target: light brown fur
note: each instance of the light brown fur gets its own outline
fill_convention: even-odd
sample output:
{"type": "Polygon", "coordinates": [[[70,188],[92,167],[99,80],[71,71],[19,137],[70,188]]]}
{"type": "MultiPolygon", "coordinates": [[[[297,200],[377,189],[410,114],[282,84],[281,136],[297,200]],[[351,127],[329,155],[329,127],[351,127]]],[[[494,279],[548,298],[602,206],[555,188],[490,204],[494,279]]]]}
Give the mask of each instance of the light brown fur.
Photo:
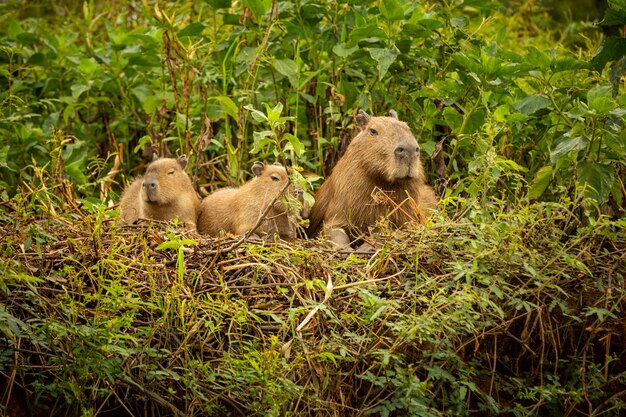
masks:
{"type": "Polygon", "coordinates": [[[323,230],[336,245],[345,246],[361,232],[365,231],[383,217],[388,215],[392,224],[400,226],[410,221],[419,220],[421,215],[436,208],[437,199],[433,190],[426,182],[419,154],[419,147],[417,141],[406,123],[398,120],[396,114],[392,111],[392,117],[370,117],[362,111],[357,117],[357,122],[362,130],[352,141],[330,175],[317,192],[311,213],[308,235],[314,236],[323,230]],[[415,204],[420,213],[415,213],[415,204]],[[409,197],[416,203],[411,205],[409,197]]]}
{"type": "Polygon", "coordinates": [[[184,170],[188,160],[182,156],[177,159],[167,158],[154,159],[152,163],[147,167],[145,175],[136,179],[125,189],[120,202],[120,217],[124,223],[130,224],[140,218],[168,221],[177,218],[182,222],[195,228],[200,206],[200,201],[188,176],[184,170]]]}
{"type": "Polygon", "coordinates": [[[219,190],[208,196],[202,201],[200,215],[198,221],[198,233],[218,236],[221,231],[238,235],[243,235],[251,230],[272,201],[282,192],[284,194],[278,197],[264,219],[254,233],[261,235],[265,235],[277,233],[282,239],[294,239],[296,235],[296,225],[290,218],[290,214],[283,200],[286,195],[293,195],[298,192],[293,185],[289,183],[288,170],[280,164],[266,165],[256,161],[252,168],[255,177],[238,188],[227,188],[219,190]]]}

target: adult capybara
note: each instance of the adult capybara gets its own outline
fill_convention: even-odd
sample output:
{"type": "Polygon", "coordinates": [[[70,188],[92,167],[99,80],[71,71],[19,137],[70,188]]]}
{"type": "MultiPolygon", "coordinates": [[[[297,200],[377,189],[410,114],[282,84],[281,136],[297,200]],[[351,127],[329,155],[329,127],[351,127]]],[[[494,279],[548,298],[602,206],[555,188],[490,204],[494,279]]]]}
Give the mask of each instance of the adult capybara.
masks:
{"type": "Polygon", "coordinates": [[[288,196],[297,197],[298,192],[294,185],[290,183],[287,169],[280,164],[266,165],[261,162],[256,162],[250,167],[255,177],[238,188],[227,188],[219,190],[203,199],[198,222],[198,233],[218,236],[221,231],[238,235],[242,235],[250,231],[256,224],[267,208],[269,204],[273,203],[266,216],[254,232],[259,235],[268,235],[277,234],[284,239],[294,239],[296,235],[296,225],[293,216],[284,200],[288,196]]]}
{"type": "Polygon", "coordinates": [[[120,203],[120,216],[123,222],[129,224],[141,218],[167,221],[177,218],[182,222],[195,228],[200,208],[200,201],[194,189],[190,179],[184,170],[188,161],[184,155],[176,159],[170,158],[158,158],[155,153],[153,161],[148,165],[144,176],[136,179],[129,185],[123,193],[120,203]]]}
{"type": "Polygon", "coordinates": [[[347,246],[353,238],[373,225],[384,216],[388,216],[393,225],[399,226],[407,222],[418,219],[428,211],[436,208],[437,199],[432,188],[427,185],[420,159],[420,149],[417,141],[406,123],[398,120],[396,112],[391,110],[391,117],[371,117],[362,110],[356,117],[357,126],[362,130],[352,141],[330,175],[315,195],[315,203],[312,209],[307,234],[311,237],[323,230],[330,240],[340,246],[347,246]]]}

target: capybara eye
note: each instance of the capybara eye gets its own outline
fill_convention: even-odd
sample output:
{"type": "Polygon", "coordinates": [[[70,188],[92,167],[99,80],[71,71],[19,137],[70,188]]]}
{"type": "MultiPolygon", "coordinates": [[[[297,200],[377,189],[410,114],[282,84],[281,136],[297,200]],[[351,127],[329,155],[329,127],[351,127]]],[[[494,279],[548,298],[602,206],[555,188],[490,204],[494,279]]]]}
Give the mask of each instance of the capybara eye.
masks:
{"type": "Polygon", "coordinates": [[[369,128],[369,133],[374,136],[378,135],[378,131],[377,130],[373,128],[369,128]]]}
{"type": "Polygon", "coordinates": [[[173,175],[175,171],[176,170],[171,169],[173,170],[168,171],[168,175],[173,175]]]}
{"type": "Polygon", "coordinates": [[[280,177],[276,176],[277,175],[272,175],[271,178],[273,181],[280,181],[280,177]]]}

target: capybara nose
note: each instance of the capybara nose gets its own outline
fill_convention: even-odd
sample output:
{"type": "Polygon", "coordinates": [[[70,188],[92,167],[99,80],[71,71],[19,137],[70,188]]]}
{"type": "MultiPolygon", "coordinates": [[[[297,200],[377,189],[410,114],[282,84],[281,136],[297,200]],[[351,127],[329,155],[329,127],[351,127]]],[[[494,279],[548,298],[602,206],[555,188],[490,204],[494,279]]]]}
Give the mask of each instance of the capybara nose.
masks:
{"type": "Polygon", "coordinates": [[[400,146],[396,148],[395,151],[394,151],[397,156],[405,156],[408,154],[407,149],[406,147],[400,146]]]}
{"type": "Polygon", "coordinates": [[[156,181],[144,181],[143,186],[145,188],[148,190],[154,189],[158,186],[157,185],[156,181]]]}
{"type": "Polygon", "coordinates": [[[396,156],[401,157],[406,157],[410,156],[411,157],[419,154],[420,150],[419,145],[418,147],[402,146],[397,146],[394,152],[396,156]]]}

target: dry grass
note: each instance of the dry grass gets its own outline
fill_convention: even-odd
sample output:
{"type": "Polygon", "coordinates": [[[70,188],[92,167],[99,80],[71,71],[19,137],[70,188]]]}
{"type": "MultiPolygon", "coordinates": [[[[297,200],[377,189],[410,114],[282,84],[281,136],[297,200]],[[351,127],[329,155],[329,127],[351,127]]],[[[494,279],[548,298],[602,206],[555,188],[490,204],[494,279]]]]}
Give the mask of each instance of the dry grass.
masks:
{"type": "Polygon", "coordinates": [[[565,415],[619,415],[625,390],[624,288],[626,235],[624,222],[606,222],[584,227],[574,221],[567,207],[546,204],[530,206],[510,214],[437,221],[428,227],[383,233],[375,239],[376,252],[367,254],[336,253],[320,241],[271,242],[207,239],[162,223],[120,227],[103,212],[26,221],[17,205],[4,204],[2,237],[2,349],[1,360],[2,402],[8,415],[227,415],[483,415],[487,414],[534,415],[556,410],[565,415]]]}

